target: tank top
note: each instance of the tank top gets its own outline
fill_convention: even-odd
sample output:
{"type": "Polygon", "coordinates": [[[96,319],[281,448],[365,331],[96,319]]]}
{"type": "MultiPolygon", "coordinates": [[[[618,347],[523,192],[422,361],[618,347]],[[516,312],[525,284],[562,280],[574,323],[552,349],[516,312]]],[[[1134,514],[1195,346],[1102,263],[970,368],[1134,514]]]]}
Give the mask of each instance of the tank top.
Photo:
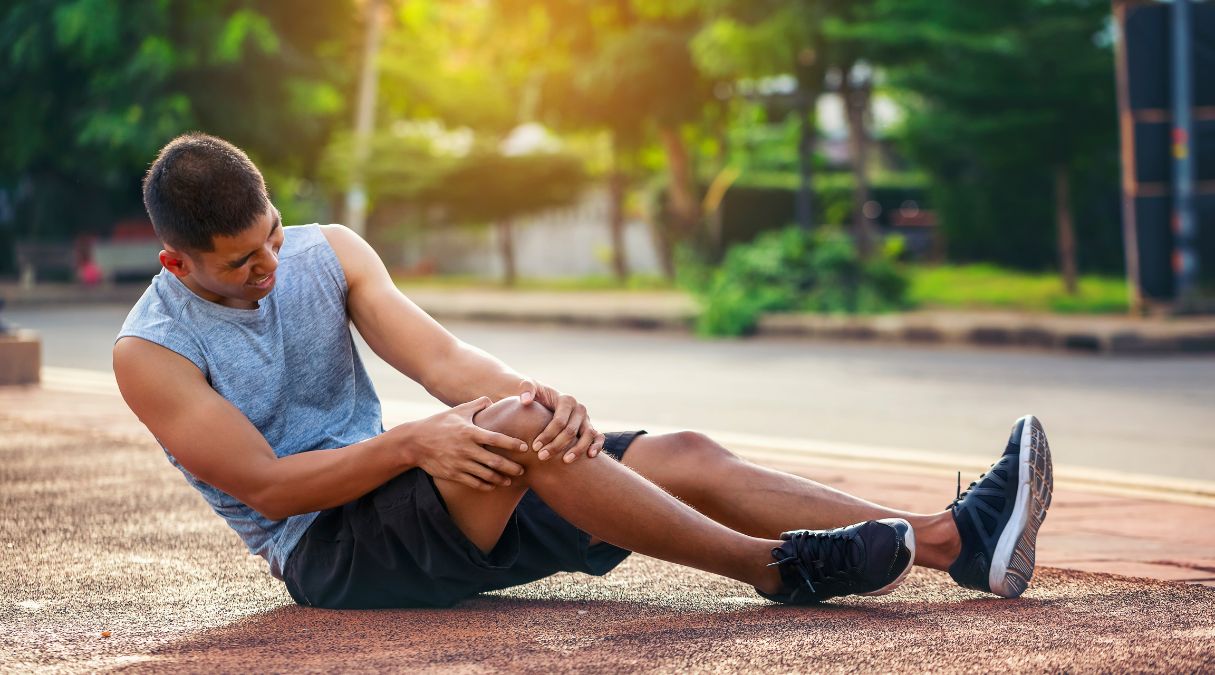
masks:
{"type": "MultiPolygon", "coordinates": [[[[318,225],[286,227],[273,290],[253,309],[238,309],[211,302],[194,294],[174,275],[162,269],[128,315],[118,337],[136,336],[178,353],[200,369],[210,386],[243,413],[265,438],[278,458],[318,449],[346,447],[383,432],[380,403],[353,341],[346,306],[348,288],[342,267],[318,225]]],[[[279,520],[268,519],[230,495],[196,478],[161,444],[168,459],[240,537],[251,552],[266,558],[271,574],[280,579],[288,557],[318,513],[306,513],[279,520]]]]}

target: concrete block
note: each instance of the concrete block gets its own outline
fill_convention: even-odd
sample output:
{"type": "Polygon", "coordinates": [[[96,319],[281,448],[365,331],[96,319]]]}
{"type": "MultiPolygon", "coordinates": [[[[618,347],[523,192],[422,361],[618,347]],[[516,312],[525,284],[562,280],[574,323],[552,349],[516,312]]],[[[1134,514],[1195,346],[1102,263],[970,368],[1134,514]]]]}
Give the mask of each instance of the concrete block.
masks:
{"type": "Polygon", "coordinates": [[[37,384],[40,380],[41,354],[41,344],[38,335],[31,331],[20,330],[13,333],[0,335],[0,385],[16,385],[37,384]]]}

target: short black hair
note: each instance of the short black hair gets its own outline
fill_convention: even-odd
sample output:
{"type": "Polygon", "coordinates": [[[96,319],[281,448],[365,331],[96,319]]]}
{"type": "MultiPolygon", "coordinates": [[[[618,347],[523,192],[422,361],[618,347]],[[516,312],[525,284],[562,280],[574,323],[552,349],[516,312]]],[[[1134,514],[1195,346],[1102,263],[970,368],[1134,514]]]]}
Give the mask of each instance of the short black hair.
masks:
{"type": "Polygon", "coordinates": [[[233,144],[217,137],[195,132],[178,136],[161,149],[143,180],[143,200],[156,233],[163,243],[186,252],[209,252],[214,250],[213,237],[237,235],[253,224],[257,218],[270,210],[270,198],[262,175],[245,153],[233,144]]]}

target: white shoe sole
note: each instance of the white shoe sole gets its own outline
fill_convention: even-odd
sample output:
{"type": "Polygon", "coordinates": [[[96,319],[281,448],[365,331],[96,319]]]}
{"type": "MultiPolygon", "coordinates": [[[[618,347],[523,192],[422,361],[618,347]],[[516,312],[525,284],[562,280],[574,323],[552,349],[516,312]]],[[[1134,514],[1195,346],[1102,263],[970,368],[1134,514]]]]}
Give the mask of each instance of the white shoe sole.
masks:
{"type": "Polygon", "coordinates": [[[1041,425],[1033,415],[1023,416],[1018,467],[1018,486],[1014,510],[997,543],[989,569],[989,587],[992,593],[1007,598],[1019,597],[1025,590],[1034,572],[1036,537],[1050,504],[1053,487],[1052,463],[1048,441],[1041,425]]]}

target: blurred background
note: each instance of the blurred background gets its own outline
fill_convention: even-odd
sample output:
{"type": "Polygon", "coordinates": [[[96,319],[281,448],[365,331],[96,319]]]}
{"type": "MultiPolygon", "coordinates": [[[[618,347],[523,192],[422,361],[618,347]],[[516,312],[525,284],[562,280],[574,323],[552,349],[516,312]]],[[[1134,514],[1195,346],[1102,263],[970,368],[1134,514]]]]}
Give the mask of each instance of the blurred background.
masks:
{"type": "MultiPolygon", "coordinates": [[[[1191,315],[1211,310],[1215,252],[1215,3],[1082,0],[448,0],[216,1],[9,0],[0,6],[0,292],[7,322],[41,332],[42,381],[48,391],[114,394],[109,350],[123,317],[158,268],[156,241],[141,204],[140,180],[160,147],[179,133],[195,129],[229,138],[257,162],[286,223],[340,222],[358,230],[375,246],[406,293],[460,335],[527,373],[579,396],[604,427],[695,428],[744,445],[860,456],[946,458],[986,467],[1013,418],[1034,411],[1050,430],[1060,466],[1127,473],[1121,484],[1189,480],[1187,493],[1215,494],[1209,414],[1215,404],[1215,319],[1191,315]],[[759,335],[751,341],[697,341],[686,335],[690,323],[704,336],[759,335]],[[836,341],[799,339],[826,330],[836,341]],[[965,345],[928,339],[961,334],[965,345]]],[[[424,391],[363,350],[388,417],[406,420],[438,405],[424,391]]],[[[952,497],[954,473],[942,469],[942,499],[952,497]]]]}
{"type": "Polygon", "coordinates": [[[756,312],[789,309],[870,313],[917,306],[999,307],[1056,313],[1199,309],[1211,283],[1215,221],[1215,85],[1197,74],[1215,68],[1215,27],[1209,2],[1186,4],[1188,74],[1171,66],[1174,3],[1020,0],[978,5],[960,0],[503,0],[167,1],[127,4],[96,0],[11,0],[0,11],[0,278],[19,283],[143,281],[156,270],[155,242],[140,200],[139,180],[160,146],[180,132],[202,129],[245,148],[264,173],[286,223],[342,222],[365,234],[399,278],[580,288],[683,288],[697,294],[722,317],[701,322],[706,333],[745,333],[756,312]],[[1175,82],[1190,82],[1188,137],[1177,138],[1175,82]],[[1123,116],[1132,120],[1120,144],[1120,77],[1123,116]],[[1186,170],[1190,196],[1173,199],[1186,170]],[[1176,153],[1188,153],[1188,169],[1178,170],[1176,153]],[[1120,175],[1120,158],[1139,170],[1120,175]],[[745,298],[724,297],[741,285],[745,298]]]}

